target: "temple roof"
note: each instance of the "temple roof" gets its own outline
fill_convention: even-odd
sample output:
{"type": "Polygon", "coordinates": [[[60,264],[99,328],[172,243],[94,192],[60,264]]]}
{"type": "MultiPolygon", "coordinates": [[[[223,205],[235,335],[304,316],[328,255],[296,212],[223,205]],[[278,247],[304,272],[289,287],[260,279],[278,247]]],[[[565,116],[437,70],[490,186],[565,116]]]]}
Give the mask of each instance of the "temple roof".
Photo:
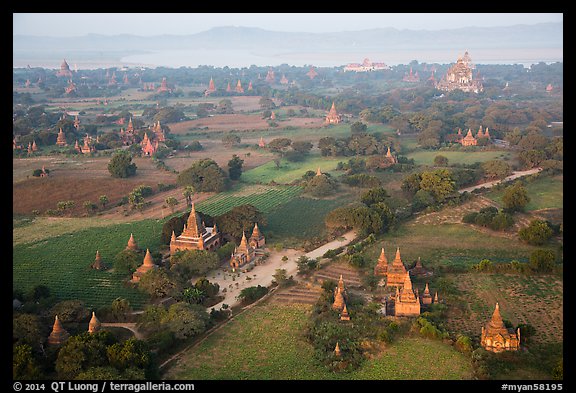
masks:
{"type": "Polygon", "coordinates": [[[154,261],[150,253],[149,248],[148,250],[147,248],[145,258],[144,256],[143,266],[154,266],[154,261]]]}
{"type": "Polygon", "coordinates": [[[89,327],[88,331],[91,333],[95,333],[96,332],[100,329],[101,325],[100,321],[97,318],[95,314],[95,312],[93,312],[92,315],[92,317],[89,323],[89,327]]]}
{"type": "Polygon", "coordinates": [[[200,224],[200,218],[198,214],[195,209],[195,203],[192,203],[191,211],[187,220],[186,226],[182,234],[183,235],[195,238],[201,237],[204,232],[204,226],[200,224]]]}

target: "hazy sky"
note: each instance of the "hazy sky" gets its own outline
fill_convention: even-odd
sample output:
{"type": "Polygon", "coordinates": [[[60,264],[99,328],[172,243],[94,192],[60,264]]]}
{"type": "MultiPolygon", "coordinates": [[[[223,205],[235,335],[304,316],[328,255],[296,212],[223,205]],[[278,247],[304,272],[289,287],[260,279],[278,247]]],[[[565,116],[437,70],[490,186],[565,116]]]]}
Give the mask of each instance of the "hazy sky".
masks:
{"type": "Polygon", "coordinates": [[[473,26],[485,27],[494,26],[508,26],[518,24],[532,24],[548,22],[563,22],[563,13],[477,13],[473,14],[451,13],[284,13],[191,13],[185,14],[163,13],[48,13],[14,13],[13,18],[13,34],[55,36],[79,36],[91,33],[110,35],[119,34],[131,34],[145,36],[165,34],[173,34],[180,35],[197,33],[218,26],[235,26],[258,27],[272,31],[321,32],[350,31],[388,27],[403,29],[427,29],[432,30],[473,26]]]}

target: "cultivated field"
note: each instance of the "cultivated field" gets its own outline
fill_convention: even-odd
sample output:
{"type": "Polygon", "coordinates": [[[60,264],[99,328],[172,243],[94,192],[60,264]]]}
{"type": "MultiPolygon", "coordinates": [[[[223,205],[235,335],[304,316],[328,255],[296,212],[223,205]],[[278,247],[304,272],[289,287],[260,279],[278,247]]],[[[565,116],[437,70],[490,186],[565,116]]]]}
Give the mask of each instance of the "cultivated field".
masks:
{"type": "Polygon", "coordinates": [[[300,180],[307,171],[312,171],[316,172],[319,167],[323,173],[329,173],[334,171],[338,162],[344,160],[344,158],[332,158],[317,156],[312,156],[301,162],[290,162],[284,159],[280,160],[280,166],[278,169],[275,163],[271,161],[256,168],[250,170],[243,173],[241,178],[243,182],[250,183],[259,183],[266,184],[273,181],[282,184],[289,184],[296,180],[300,180]]]}
{"type": "MultiPolygon", "coordinates": [[[[531,200],[526,207],[527,211],[535,212],[544,209],[563,209],[563,175],[557,175],[552,177],[548,176],[543,176],[533,181],[526,183],[525,187],[531,200]]],[[[502,201],[503,190],[493,190],[486,194],[487,197],[499,203],[503,202],[502,201]]]]}
{"type": "Polygon", "coordinates": [[[457,163],[462,164],[472,164],[476,162],[482,162],[495,159],[509,159],[513,156],[510,152],[504,151],[483,151],[475,152],[453,151],[419,151],[406,154],[407,158],[414,159],[416,165],[433,165],[434,159],[438,154],[448,158],[449,165],[457,163]]]}
{"type": "Polygon", "coordinates": [[[280,303],[268,301],[242,313],[236,317],[225,326],[188,351],[173,365],[166,372],[163,378],[192,380],[207,379],[252,380],[276,380],[280,379],[299,380],[363,379],[468,379],[471,375],[470,363],[466,356],[456,351],[451,347],[438,341],[427,340],[419,337],[409,338],[402,338],[369,360],[359,369],[351,373],[336,374],[328,371],[316,363],[313,357],[313,348],[305,339],[303,333],[312,305],[297,303],[280,303]]]}
{"type": "Polygon", "coordinates": [[[449,307],[449,317],[447,321],[447,327],[453,331],[460,332],[473,336],[479,336],[481,329],[490,319],[494,310],[495,302],[499,303],[501,313],[503,318],[509,320],[515,326],[521,323],[530,324],[536,329],[535,334],[530,338],[530,342],[540,344],[563,341],[563,279],[551,276],[527,276],[504,274],[476,274],[470,273],[450,275],[452,280],[461,292],[457,297],[465,308],[455,307],[449,307]]]}

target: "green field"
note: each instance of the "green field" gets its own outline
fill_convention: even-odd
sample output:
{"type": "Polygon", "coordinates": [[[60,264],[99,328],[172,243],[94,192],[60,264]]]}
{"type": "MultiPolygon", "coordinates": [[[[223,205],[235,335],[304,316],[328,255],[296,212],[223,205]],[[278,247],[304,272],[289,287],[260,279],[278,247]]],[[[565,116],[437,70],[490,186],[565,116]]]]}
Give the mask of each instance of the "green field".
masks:
{"type": "Polygon", "coordinates": [[[290,162],[284,159],[281,159],[280,168],[276,168],[276,164],[272,161],[253,169],[247,171],[242,174],[242,181],[248,183],[257,183],[266,184],[272,181],[281,184],[289,184],[296,180],[300,179],[308,170],[316,172],[319,167],[322,172],[333,172],[338,162],[343,161],[347,161],[345,157],[336,158],[332,158],[317,156],[310,156],[307,160],[300,162],[290,162]]]}
{"type": "Polygon", "coordinates": [[[458,164],[472,164],[476,162],[482,162],[495,159],[500,159],[511,158],[511,153],[502,151],[485,151],[475,152],[453,151],[438,151],[418,151],[409,153],[405,156],[410,159],[414,159],[416,165],[432,165],[436,156],[441,155],[448,158],[448,164],[460,163],[458,164]]]}
{"type": "Polygon", "coordinates": [[[517,241],[517,240],[482,232],[473,228],[456,224],[429,225],[412,223],[408,225],[404,225],[399,229],[386,234],[378,241],[367,249],[367,257],[375,264],[383,246],[389,262],[393,259],[396,251],[396,247],[400,247],[401,258],[405,265],[409,266],[420,257],[425,267],[444,266],[469,266],[476,263],[485,258],[489,259],[493,262],[509,262],[515,259],[521,262],[527,262],[532,251],[538,248],[517,241]]]}
{"type": "Polygon", "coordinates": [[[196,209],[201,212],[213,216],[221,215],[229,211],[233,208],[245,204],[250,204],[254,206],[263,213],[268,213],[277,206],[288,202],[302,192],[302,187],[296,186],[244,186],[239,189],[220,193],[203,201],[196,204],[196,209]]]}
{"type": "MultiPolygon", "coordinates": [[[[26,291],[39,284],[48,286],[53,294],[62,300],[77,299],[84,301],[87,307],[94,308],[110,304],[117,297],[123,297],[129,300],[134,309],[140,309],[148,297],[136,289],[124,286],[123,281],[124,277],[111,271],[96,271],[89,267],[94,260],[96,251],[100,252],[104,263],[112,267],[114,256],[125,247],[132,232],[140,248],[157,251],[160,245],[160,233],[162,224],[156,220],[144,220],[142,221],[73,230],[57,235],[29,241],[22,240],[13,246],[13,288],[26,291]]],[[[21,229],[27,229],[31,233],[37,232],[33,223],[21,229]]]]}
{"type": "Polygon", "coordinates": [[[297,197],[286,203],[273,209],[267,216],[268,222],[266,229],[266,235],[269,240],[275,242],[281,242],[287,246],[293,243],[299,243],[303,240],[318,236],[322,236],[325,232],[324,218],[328,212],[340,206],[348,200],[349,196],[344,196],[343,198],[327,199],[326,200],[297,197]]]}
{"type": "Polygon", "coordinates": [[[338,374],[329,371],[317,363],[313,357],[313,348],[302,335],[312,306],[299,304],[276,304],[268,302],[244,312],[236,317],[223,328],[214,333],[196,347],[189,350],[165,373],[164,378],[193,380],[206,379],[253,380],[280,380],[383,379],[469,379],[472,371],[468,358],[442,342],[427,340],[419,337],[409,338],[402,338],[372,359],[366,361],[361,368],[351,373],[338,374]]]}
{"type": "MultiPolygon", "coordinates": [[[[551,177],[549,176],[542,176],[534,181],[526,183],[525,187],[531,200],[526,207],[526,211],[531,211],[543,209],[563,209],[563,175],[551,177]]],[[[502,205],[502,196],[505,190],[495,190],[487,193],[486,196],[487,197],[502,205]]]]}

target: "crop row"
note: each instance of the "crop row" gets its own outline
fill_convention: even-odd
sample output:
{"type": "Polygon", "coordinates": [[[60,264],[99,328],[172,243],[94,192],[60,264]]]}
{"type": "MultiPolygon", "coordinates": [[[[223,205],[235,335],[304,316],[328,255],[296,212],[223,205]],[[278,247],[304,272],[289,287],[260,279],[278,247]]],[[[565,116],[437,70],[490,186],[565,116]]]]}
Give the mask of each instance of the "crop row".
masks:
{"type": "Polygon", "coordinates": [[[288,202],[301,193],[302,188],[297,186],[291,186],[287,187],[275,187],[263,192],[245,195],[225,194],[227,195],[218,195],[197,204],[197,210],[212,216],[217,216],[225,213],[229,211],[233,208],[245,204],[251,204],[264,213],[268,213],[275,207],[281,204],[288,202]]]}

